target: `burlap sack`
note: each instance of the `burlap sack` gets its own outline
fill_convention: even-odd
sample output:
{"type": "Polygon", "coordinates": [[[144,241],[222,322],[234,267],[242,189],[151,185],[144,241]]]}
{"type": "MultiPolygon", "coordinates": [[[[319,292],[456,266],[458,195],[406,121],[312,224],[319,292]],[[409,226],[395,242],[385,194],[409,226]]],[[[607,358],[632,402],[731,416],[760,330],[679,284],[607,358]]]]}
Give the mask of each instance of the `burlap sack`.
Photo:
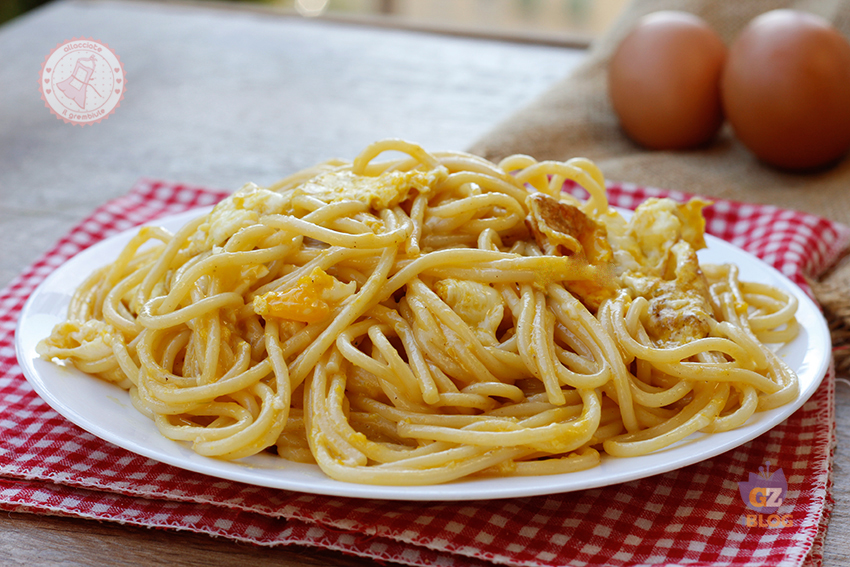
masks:
{"type": "MultiPolygon", "coordinates": [[[[850,38],[850,2],[842,0],[633,0],[609,31],[592,45],[583,64],[530,105],[507,119],[469,149],[493,161],[514,153],[528,154],[538,159],[566,160],[579,155],[594,160],[609,179],[741,201],[774,205],[804,211],[850,225],[850,157],[827,171],[807,174],[784,173],[762,164],[735,138],[726,124],[717,139],[707,148],[690,151],[649,151],[631,142],[621,131],[607,93],[607,63],[617,46],[639,17],[656,10],[681,10],[695,13],[708,22],[728,45],[754,16],[776,8],[793,8],[816,13],[833,23],[846,37],[850,38]]],[[[832,326],[834,342],[838,345],[850,344],[850,259],[839,262],[826,276],[812,284],[832,326]]],[[[850,356],[839,356],[838,369],[850,373],[850,356]]]]}

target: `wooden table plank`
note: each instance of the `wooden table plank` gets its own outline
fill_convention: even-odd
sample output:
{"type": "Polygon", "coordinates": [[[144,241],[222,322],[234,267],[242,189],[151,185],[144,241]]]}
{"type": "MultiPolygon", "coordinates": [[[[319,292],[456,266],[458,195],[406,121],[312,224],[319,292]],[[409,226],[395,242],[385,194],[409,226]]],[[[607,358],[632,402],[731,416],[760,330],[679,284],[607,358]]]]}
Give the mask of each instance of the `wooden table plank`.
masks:
{"type": "Polygon", "coordinates": [[[248,564],[252,567],[347,567],[374,565],[374,561],[331,551],[300,546],[278,547],[265,547],[189,532],[147,528],[71,518],[18,513],[0,514],[0,562],[3,566],[42,567],[62,566],[99,567],[177,566],[186,567],[244,567],[248,564]]]}

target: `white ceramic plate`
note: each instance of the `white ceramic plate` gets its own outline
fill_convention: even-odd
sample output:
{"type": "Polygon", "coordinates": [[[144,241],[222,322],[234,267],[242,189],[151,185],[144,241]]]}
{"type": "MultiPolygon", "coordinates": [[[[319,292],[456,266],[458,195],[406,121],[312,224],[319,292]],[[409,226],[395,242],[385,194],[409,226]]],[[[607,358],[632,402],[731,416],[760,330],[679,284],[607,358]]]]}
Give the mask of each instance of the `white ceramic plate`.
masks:
{"type": "MultiPolygon", "coordinates": [[[[584,471],[558,475],[534,477],[475,479],[424,487],[368,486],[335,481],[325,476],[317,466],[293,463],[271,455],[259,455],[231,462],[201,456],[193,452],[186,443],[170,441],[161,435],[152,422],[133,409],[126,391],[73,369],[58,366],[40,359],[34,350],[38,341],[49,335],[54,325],[64,320],[68,303],[75,288],[94,269],[113,260],[137,229],[131,229],[87,249],[53,272],[34,292],[23,309],[16,334],[17,356],[27,378],[35,390],[51,407],[74,423],[98,437],[135,453],[181,468],[221,478],[262,486],[315,494],[399,500],[451,501],[520,497],[573,491],[616,484],[674,470],[709,458],[739,446],[777,425],[799,408],[815,391],[827,371],[831,342],[827,326],[817,306],[791,281],[755,257],[717,238],[707,237],[708,248],[700,252],[701,261],[717,263],[734,262],[740,267],[742,279],[773,284],[793,293],[799,300],[798,319],[803,330],[796,339],[780,351],[785,361],[799,374],[801,394],[795,402],[774,410],[757,414],[743,427],[733,431],[710,435],[696,434],[664,450],[644,456],[623,459],[605,456],[600,466],[584,471]]],[[[209,209],[192,211],[158,220],[158,224],[173,231],[209,209]]]]}

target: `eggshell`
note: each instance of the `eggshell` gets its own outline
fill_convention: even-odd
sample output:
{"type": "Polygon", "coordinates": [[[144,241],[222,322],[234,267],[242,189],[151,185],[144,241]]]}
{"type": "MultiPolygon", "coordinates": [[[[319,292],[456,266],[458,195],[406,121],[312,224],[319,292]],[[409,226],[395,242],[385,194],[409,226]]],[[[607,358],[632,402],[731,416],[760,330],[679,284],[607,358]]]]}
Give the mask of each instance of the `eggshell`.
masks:
{"type": "Polygon", "coordinates": [[[790,170],[804,170],[832,164],[850,149],[850,43],[824,19],[809,13],[792,10],[774,10],[754,18],[740,34],[730,48],[722,78],[721,90],[725,114],[738,138],[761,160],[779,168],[790,170]]]}
{"type": "Polygon", "coordinates": [[[640,19],[620,44],[609,62],[608,81],[610,99],[623,129],[630,138],[647,148],[661,150],[672,150],[692,148],[704,144],[712,139],[723,122],[719,84],[727,50],[719,36],[700,18],[688,12],[662,11],[649,14],[640,19]]]}

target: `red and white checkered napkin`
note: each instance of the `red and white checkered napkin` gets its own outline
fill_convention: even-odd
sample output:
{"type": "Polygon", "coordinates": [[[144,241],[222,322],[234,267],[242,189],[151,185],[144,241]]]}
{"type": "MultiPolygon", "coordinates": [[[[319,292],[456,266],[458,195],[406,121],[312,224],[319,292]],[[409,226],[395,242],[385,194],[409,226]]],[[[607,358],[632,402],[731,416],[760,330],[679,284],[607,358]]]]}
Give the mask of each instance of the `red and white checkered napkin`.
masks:
{"type": "MultiPolygon", "coordinates": [[[[94,437],[65,420],[38,398],[25,380],[15,358],[12,333],[24,301],[50,271],[82,249],[122,229],[170,213],[216,202],[225,193],[143,180],[125,197],[106,203],[0,293],[0,508],[77,516],[167,528],[186,529],[264,545],[303,544],[412,565],[483,565],[491,563],[528,566],[569,565],[786,565],[819,564],[831,500],[829,489],[833,435],[833,377],[831,372],[815,395],[788,420],[755,440],[725,454],[673,472],[610,487],[557,495],[472,502],[393,502],[317,496],[251,486],[208,477],[142,458],[94,437]],[[787,476],[788,490],[780,514],[791,514],[792,526],[746,526],[747,511],[736,485],[767,460],[787,476]]],[[[809,215],[766,207],[720,201],[706,211],[708,230],[769,261],[800,284],[829,265],[850,239],[850,229],[809,215]]],[[[613,183],[609,192],[613,204],[631,208],[648,196],[685,195],[613,183]]]]}

